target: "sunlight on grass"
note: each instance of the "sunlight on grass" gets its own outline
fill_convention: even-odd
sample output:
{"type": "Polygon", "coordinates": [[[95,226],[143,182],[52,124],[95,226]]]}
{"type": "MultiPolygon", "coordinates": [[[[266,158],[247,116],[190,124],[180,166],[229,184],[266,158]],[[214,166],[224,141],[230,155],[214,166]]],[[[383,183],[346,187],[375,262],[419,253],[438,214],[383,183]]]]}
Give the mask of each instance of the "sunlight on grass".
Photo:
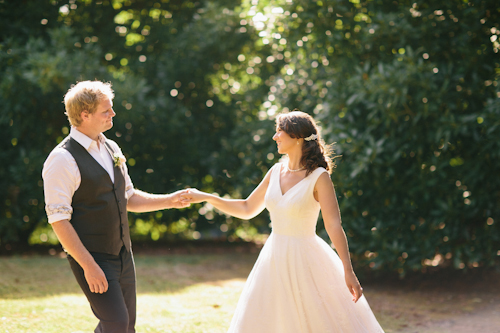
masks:
{"type": "MultiPolygon", "coordinates": [[[[156,294],[139,294],[138,299],[138,315],[137,328],[138,332],[226,332],[228,327],[238,298],[244,283],[244,279],[237,279],[226,281],[219,281],[215,284],[211,283],[201,283],[171,294],[166,293],[156,294]]],[[[68,332],[92,332],[97,322],[92,313],[84,296],[79,294],[69,295],[13,300],[0,300],[0,310],[1,316],[0,327],[2,332],[41,332],[45,333],[68,332]]]]}
{"type": "MultiPolygon", "coordinates": [[[[257,254],[245,254],[227,253],[200,255],[193,254],[179,255],[136,255],[138,303],[137,331],[153,333],[218,333],[227,331],[246,278],[256,260],[257,254]]],[[[24,257],[0,257],[0,333],[61,333],[92,332],[98,323],[77,284],[66,259],[47,256],[28,256],[24,257]]],[[[437,323],[469,313],[480,311],[492,301],[488,294],[465,293],[462,287],[459,291],[422,288],[404,288],[404,283],[399,286],[370,284],[368,278],[362,282],[368,302],[386,333],[396,332],[403,333],[419,331],[428,333],[433,332],[432,323],[437,323]]]]}
{"type": "MultiPolygon", "coordinates": [[[[189,255],[167,256],[136,256],[138,287],[138,318],[136,327],[138,332],[226,332],[246,278],[257,255],[189,255]]],[[[27,332],[56,333],[65,332],[91,332],[98,323],[73,277],[67,261],[56,257],[0,258],[0,331],[20,333],[27,332]]]]}
{"type": "Polygon", "coordinates": [[[238,298],[244,283],[244,279],[236,279],[238,280],[218,281],[215,286],[213,283],[203,283],[194,285],[174,294],[152,295],[140,295],[138,302],[138,320],[137,325],[138,331],[145,332],[226,332],[233,314],[238,298]]]}
{"type": "Polygon", "coordinates": [[[43,333],[75,332],[79,331],[90,332],[95,328],[95,321],[85,298],[78,294],[57,296],[38,298],[0,300],[0,310],[1,316],[0,326],[1,332],[38,332],[43,333]]]}

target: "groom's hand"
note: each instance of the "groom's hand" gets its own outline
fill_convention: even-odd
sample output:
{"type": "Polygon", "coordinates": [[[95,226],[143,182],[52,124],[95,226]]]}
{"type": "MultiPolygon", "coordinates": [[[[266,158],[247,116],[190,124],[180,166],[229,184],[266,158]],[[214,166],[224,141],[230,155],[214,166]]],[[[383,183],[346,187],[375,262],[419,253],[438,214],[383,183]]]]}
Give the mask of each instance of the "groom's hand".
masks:
{"type": "Polygon", "coordinates": [[[171,194],[171,202],[173,206],[172,208],[182,208],[189,207],[190,205],[190,203],[183,200],[182,199],[182,195],[184,195],[189,190],[180,190],[171,194]]]}
{"type": "Polygon", "coordinates": [[[85,278],[89,286],[90,291],[93,293],[101,293],[99,294],[105,293],[108,289],[108,282],[104,273],[100,266],[95,263],[91,265],[86,269],[84,271],[85,278]]]}
{"type": "Polygon", "coordinates": [[[207,194],[194,188],[188,188],[187,191],[181,194],[181,201],[187,203],[199,203],[207,200],[207,194]]]}

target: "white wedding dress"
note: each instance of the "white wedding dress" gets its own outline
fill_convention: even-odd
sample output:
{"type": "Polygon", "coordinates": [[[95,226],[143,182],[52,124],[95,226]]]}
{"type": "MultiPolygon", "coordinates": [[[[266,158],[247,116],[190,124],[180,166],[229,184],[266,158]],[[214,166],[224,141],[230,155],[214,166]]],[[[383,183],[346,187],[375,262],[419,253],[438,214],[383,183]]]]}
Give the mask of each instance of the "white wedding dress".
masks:
{"type": "Polygon", "coordinates": [[[345,282],[342,262],[336,253],[326,242],[316,235],[316,225],[320,209],[319,203],[314,199],[313,190],[318,177],[327,170],[318,168],[282,195],[280,184],[280,172],[281,164],[276,164],[271,170],[271,178],[265,197],[265,204],[270,213],[272,224],[272,232],[261,251],[244,287],[229,329],[229,333],[307,333],[344,332],[360,333],[365,332],[383,332],[363,295],[355,304],[345,282]]]}

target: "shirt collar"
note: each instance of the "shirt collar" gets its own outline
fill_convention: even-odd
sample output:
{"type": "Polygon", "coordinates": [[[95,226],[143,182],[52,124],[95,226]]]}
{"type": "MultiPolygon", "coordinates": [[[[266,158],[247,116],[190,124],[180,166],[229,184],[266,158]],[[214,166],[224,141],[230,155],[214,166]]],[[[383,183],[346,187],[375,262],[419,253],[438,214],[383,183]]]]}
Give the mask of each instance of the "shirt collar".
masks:
{"type": "MultiPolygon", "coordinates": [[[[87,150],[89,150],[90,147],[94,141],[89,137],[81,132],[75,127],[71,127],[70,136],[87,150]]],[[[98,138],[99,142],[103,145],[106,140],[106,138],[103,133],[99,133],[98,138]]]]}

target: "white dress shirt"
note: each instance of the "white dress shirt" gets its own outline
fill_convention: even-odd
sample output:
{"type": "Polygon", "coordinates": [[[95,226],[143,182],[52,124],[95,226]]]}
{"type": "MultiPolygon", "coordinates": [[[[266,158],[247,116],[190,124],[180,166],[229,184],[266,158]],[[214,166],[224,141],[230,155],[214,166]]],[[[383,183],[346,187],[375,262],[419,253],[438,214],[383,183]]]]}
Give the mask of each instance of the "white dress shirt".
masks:
{"type": "MultiPolygon", "coordinates": [[[[72,199],[75,192],[79,187],[81,182],[81,177],[79,169],[75,160],[69,151],[61,147],[62,142],[50,153],[43,166],[42,174],[44,186],[45,206],[48,218],[48,222],[51,223],[66,219],[70,220],[72,212],[72,199]]],[[[113,183],[114,183],[113,159],[104,144],[106,137],[101,133],[98,138],[99,144],[72,126],[70,136],[87,150],[90,154],[108,173],[113,183]]],[[[134,188],[125,163],[124,162],[126,199],[129,199],[134,193],[134,188]]],[[[108,140],[113,149],[121,153],[121,149],[114,141],[108,140]]]]}

